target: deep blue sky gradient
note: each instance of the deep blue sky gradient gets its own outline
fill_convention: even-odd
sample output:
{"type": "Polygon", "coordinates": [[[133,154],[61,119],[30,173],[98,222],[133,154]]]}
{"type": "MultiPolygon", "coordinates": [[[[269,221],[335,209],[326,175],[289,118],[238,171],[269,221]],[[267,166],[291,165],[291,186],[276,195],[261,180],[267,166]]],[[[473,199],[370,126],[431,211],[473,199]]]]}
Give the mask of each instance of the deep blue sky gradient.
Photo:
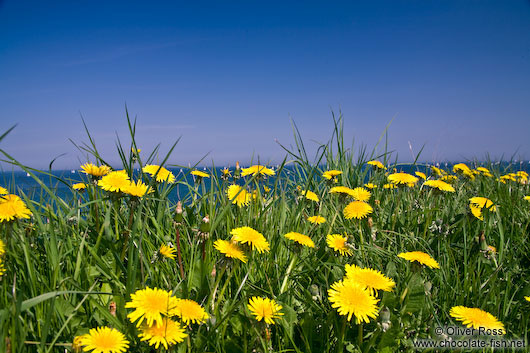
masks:
{"type": "Polygon", "coordinates": [[[86,141],[80,114],[84,117],[103,155],[112,162],[119,160],[114,148],[116,132],[127,142],[125,103],[131,115],[138,117],[138,143],[146,153],[160,142],[166,151],[177,137],[183,137],[169,162],[177,164],[194,163],[210,152],[203,164],[232,165],[238,160],[247,164],[252,157],[279,162],[285,154],[273,140],[292,145],[290,117],[297,123],[308,146],[329,139],[332,128],[331,109],[344,113],[346,138],[373,148],[388,122],[395,117],[389,130],[390,146],[402,161],[410,161],[409,141],[415,154],[426,143],[421,159],[426,162],[483,158],[489,152],[493,158],[530,158],[530,1],[520,1],[327,1],[279,2],[231,1],[221,2],[49,1],[0,0],[0,131],[18,122],[18,126],[0,145],[23,163],[42,169],[58,154],[68,153],[56,162],[57,167],[74,168],[87,159],[67,140],[86,141]]]}

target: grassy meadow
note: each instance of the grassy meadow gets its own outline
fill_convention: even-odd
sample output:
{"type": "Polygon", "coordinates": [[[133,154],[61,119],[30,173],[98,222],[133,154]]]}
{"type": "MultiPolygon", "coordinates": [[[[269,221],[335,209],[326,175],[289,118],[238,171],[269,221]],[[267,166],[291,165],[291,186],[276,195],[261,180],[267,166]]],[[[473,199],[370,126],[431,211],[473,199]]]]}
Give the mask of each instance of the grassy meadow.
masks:
{"type": "Polygon", "coordinates": [[[499,328],[506,339],[530,340],[530,208],[528,175],[514,166],[467,162],[446,170],[416,165],[401,166],[383,144],[371,150],[344,145],[342,119],[336,119],[330,141],[319,148],[315,159],[307,157],[303,139],[294,128],[294,147],[285,147],[286,159],[276,168],[256,160],[253,168],[186,170],[194,179],[173,176],[172,153],[178,151],[177,143],[168,152],[143,150],[135,143],[135,123],[129,120],[130,142],[117,141],[117,152],[123,165],[108,165],[87,129],[88,143],[77,146],[90,157],[83,166],[84,183],[78,185],[61,178],[54,182],[71,185],[71,197],[59,198],[42,181],[52,174],[22,165],[1,148],[3,161],[22,168],[43,186],[40,199],[30,198],[13,184],[3,192],[0,208],[0,352],[104,352],[383,352],[414,351],[417,339],[449,339],[435,329],[446,326],[499,328]],[[177,186],[186,187],[177,204],[167,196],[177,186]]]}

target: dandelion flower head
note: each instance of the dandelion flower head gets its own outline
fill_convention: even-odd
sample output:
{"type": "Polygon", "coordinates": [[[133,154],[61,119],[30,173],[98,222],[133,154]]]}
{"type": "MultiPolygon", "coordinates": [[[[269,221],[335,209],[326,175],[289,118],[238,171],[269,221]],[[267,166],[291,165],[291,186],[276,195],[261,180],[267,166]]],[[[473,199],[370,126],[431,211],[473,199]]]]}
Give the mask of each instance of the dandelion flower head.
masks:
{"type": "Polygon", "coordinates": [[[353,219],[351,218],[360,219],[365,218],[367,215],[373,212],[373,208],[367,203],[362,201],[353,201],[346,206],[343,211],[344,215],[346,219],[353,219]]]}
{"type": "Polygon", "coordinates": [[[204,172],[196,170],[194,170],[190,173],[193,175],[200,178],[209,178],[210,176],[210,175],[204,172]]]}
{"type": "Polygon", "coordinates": [[[249,299],[248,308],[255,317],[257,321],[264,321],[268,324],[275,324],[275,319],[278,319],[284,314],[281,312],[282,306],[276,303],[273,299],[258,297],[254,296],[249,299]]]}
{"type": "Polygon", "coordinates": [[[129,345],[129,342],[121,332],[113,328],[105,327],[98,327],[90,330],[88,334],[81,336],[80,340],[80,344],[84,346],[83,351],[92,351],[92,353],[119,353],[126,352],[129,345]]]}
{"type": "Polygon", "coordinates": [[[398,173],[389,174],[387,178],[389,182],[394,184],[397,185],[406,185],[410,187],[415,186],[413,185],[417,183],[418,179],[418,178],[410,174],[402,172],[398,172],[398,173]]]}
{"type": "Polygon", "coordinates": [[[82,172],[88,175],[91,175],[95,177],[99,177],[103,176],[107,174],[111,171],[110,167],[105,165],[99,166],[97,166],[91,163],[86,163],[81,166],[82,172]]]}
{"type": "Polygon", "coordinates": [[[167,258],[171,259],[175,259],[176,255],[175,256],[176,251],[175,248],[164,244],[160,246],[159,252],[160,254],[167,258]]]}
{"type": "Polygon", "coordinates": [[[148,174],[152,176],[153,178],[156,174],[156,181],[160,183],[166,182],[169,183],[174,183],[176,179],[172,172],[171,172],[165,168],[158,165],[147,165],[142,168],[143,172],[148,174]]]}
{"type": "Polygon", "coordinates": [[[316,202],[319,202],[319,198],[318,198],[317,194],[309,190],[308,190],[302,194],[306,197],[306,199],[316,202]]]}
{"type": "Polygon", "coordinates": [[[98,182],[98,184],[103,190],[111,192],[125,192],[130,186],[130,182],[129,177],[125,171],[114,171],[107,174],[101,178],[98,182]]]}
{"type": "Polygon", "coordinates": [[[335,186],[337,187],[332,187],[329,191],[329,193],[338,194],[343,194],[354,197],[354,194],[353,189],[343,186],[335,186]]]}
{"type": "Polygon", "coordinates": [[[395,283],[392,279],[387,277],[379,271],[374,269],[368,268],[363,268],[353,265],[346,264],[345,268],[346,274],[346,279],[351,280],[360,284],[368,288],[371,294],[375,295],[377,290],[390,291],[395,287],[395,283]]]}
{"type": "Polygon", "coordinates": [[[368,161],[367,164],[379,169],[385,170],[386,168],[380,161],[376,160],[370,160],[372,161],[368,161]]]}
{"type": "Polygon", "coordinates": [[[427,266],[431,268],[440,268],[439,264],[429,255],[423,252],[419,251],[415,251],[411,252],[405,252],[398,254],[398,257],[402,258],[411,262],[415,261],[427,266]]]}
{"type": "Polygon", "coordinates": [[[245,243],[249,245],[252,249],[256,249],[260,253],[267,252],[271,249],[269,244],[263,235],[252,228],[247,226],[244,227],[241,227],[233,229],[230,234],[233,236],[232,240],[245,244],[245,243]]]}
{"type": "Polygon", "coordinates": [[[237,204],[238,207],[247,206],[251,200],[253,196],[240,186],[235,184],[229,186],[226,192],[228,198],[233,204],[237,204]]]}
{"type": "Polygon", "coordinates": [[[204,323],[209,317],[204,308],[194,301],[189,299],[177,299],[176,305],[170,312],[170,316],[177,315],[187,326],[191,323],[204,323]]]}
{"type": "Polygon", "coordinates": [[[183,342],[187,335],[184,328],[179,323],[168,318],[163,318],[163,324],[149,326],[143,325],[140,329],[138,336],[143,341],[148,341],[148,344],[158,349],[161,343],[167,351],[171,345],[183,342]]]}
{"type": "Polygon", "coordinates": [[[271,169],[261,165],[254,165],[247,168],[243,168],[241,174],[241,176],[254,175],[252,176],[260,175],[271,176],[275,175],[275,172],[271,169]]]}
{"type": "Polygon", "coordinates": [[[311,216],[306,219],[309,221],[309,222],[317,225],[322,224],[326,222],[326,219],[323,217],[319,215],[315,215],[317,216],[311,216]]]}
{"type": "Polygon", "coordinates": [[[477,329],[481,328],[502,330],[503,333],[505,333],[504,325],[497,318],[491,314],[487,312],[477,308],[472,308],[461,306],[455,306],[450,309],[450,315],[460,321],[469,328],[473,328],[477,329]]]}
{"type": "Polygon", "coordinates": [[[441,180],[427,180],[424,184],[424,185],[437,189],[441,191],[451,192],[455,192],[455,190],[453,186],[441,180]]]}
{"type": "Polygon", "coordinates": [[[214,248],[220,252],[227,257],[237,259],[245,263],[247,262],[247,258],[244,253],[235,242],[234,242],[219,239],[214,242],[214,248]]]}
{"type": "Polygon", "coordinates": [[[131,181],[124,191],[126,193],[132,196],[138,197],[142,197],[148,193],[152,193],[153,191],[149,186],[145,184],[140,180],[139,179],[136,183],[131,181]]]}
{"type": "Polygon", "coordinates": [[[335,251],[340,253],[343,256],[349,256],[353,255],[353,251],[347,246],[347,237],[343,236],[339,234],[329,234],[326,238],[327,245],[335,251]]]}
{"type": "Polygon", "coordinates": [[[362,322],[368,323],[371,318],[375,319],[378,313],[377,302],[378,304],[378,299],[371,295],[368,289],[361,284],[348,280],[342,280],[332,284],[331,288],[328,291],[328,298],[334,309],[335,307],[340,315],[347,316],[349,322],[354,315],[358,324],[362,322]]]}
{"type": "Polygon", "coordinates": [[[370,199],[371,195],[370,191],[369,191],[362,187],[357,187],[352,190],[351,195],[356,201],[367,201],[370,199]]]}
{"type": "Polygon", "coordinates": [[[163,315],[168,315],[169,312],[175,308],[178,300],[178,298],[172,296],[171,292],[156,288],[152,289],[148,287],[131,294],[131,301],[125,304],[125,308],[134,308],[135,310],[127,315],[131,322],[138,321],[136,326],[140,326],[145,321],[148,326],[152,326],[153,324],[162,325],[163,323],[163,315]]]}
{"type": "Polygon", "coordinates": [[[334,170],[328,170],[330,171],[326,171],[323,173],[323,177],[328,180],[330,180],[336,178],[337,176],[342,174],[342,171],[334,170]]]}
{"type": "Polygon", "coordinates": [[[315,245],[311,238],[306,235],[300,233],[294,232],[290,232],[284,235],[284,236],[288,239],[292,240],[300,244],[314,249],[315,245]]]}
{"type": "Polygon", "coordinates": [[[31,214],[32,214],[24,202],[19,196],[11,194],[0,196],[0,222],[8,222],[17,219],[26,218],[30,218],[31,214]]]}

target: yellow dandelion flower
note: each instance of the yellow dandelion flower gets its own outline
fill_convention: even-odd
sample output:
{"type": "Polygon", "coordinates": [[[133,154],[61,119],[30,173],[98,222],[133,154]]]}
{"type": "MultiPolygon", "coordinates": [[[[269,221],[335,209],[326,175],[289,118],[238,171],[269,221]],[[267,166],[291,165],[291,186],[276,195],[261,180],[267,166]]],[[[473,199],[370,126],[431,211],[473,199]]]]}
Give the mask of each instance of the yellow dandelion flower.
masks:
{"type": "Polygon", "coordinates": [[[233,204],[237,204],[238,207],[246,206],[249,204],[253,196],[240,186],[235,184],[229,186],[226,192],[228,198],[233,204]]]}
{"type": "Polygon", "coordinates": [[[322,224],[326,222],[326,219],[324,217],[317,215],[316,216],[312,216],[307,218],[307,220],[313,224],[320,225],[318,224],[322,224]]]}
{"type": "Polygon", "coordinates": [[[349,256],[353,255],[353,251],[347,246],[347,237],[343,236],[339,234],[329,234],[326,239],[327,245],[335,251],[339,252],[342,256],[349,256]]]}
{"type": "Polygon", "coordinates": [[[262,175],[271,176],[275,175],[275,172],[273,170],[261,165],[254,165],[250,167],[242,169],[241,176],[253,175],[254,176],[258,175],[258,176],[262,175]]]}
{"type": "Polygon", "coordinates": [[[345,267],[346,274],[346,278],[353,281],[358,283],[368,288],[371,294],[375,296],[377,292],[377,290],[390,291],[395,287],[395,283],[392,279],[387,277],[379,271],[374,269],[368,268],[361,268],[355,265],[351,265],[347,264],[345,267]]]}
{"type": "Polygon", "coordinates": [[[493,246],[492,245],[488,245],[487,248],[488,251],[494,254],[497,253],[497,249],[493,246]]]}
{"type": "Polygon", "coordinates": [[[236,243],[229,241],[219,239],[214,242],[214,248],[220,252],[227,257],[237,259],[245,263],[247,262],[247,258],[243,252],[236,243]]]}
{"type": "Polygon", "coordinates": [[[330,193],[336,194],[335,193],[339,194],[343,194],[354,197],[353,189],[343,186],[335,186],[337,187],[333,187],[329,190],[329,194],[330,193]]]}
{"type": "Polygon", "coordinates": [[[278,319],[284,314],[281,312],[282,306],[276,303],[274,299],[264,298],[254,296],[249,299],[248,308],[255,317],[257,321],[264,321],[268,324],[275,324],[275,319],[278,319]]]}
{"type": "Polygon", "coordinates": [[[482,214],[482,209],[476,205],[470,204],[469,207],[471,212],[473,216],[480,220],[484,220],[484,218],[482,214]]]}
{"type": "Polygon", "coordinates": [[[417,176],[424,180],[427,178],[426,175],[422,172],[416,171],[415,174],[417,176]]]}
{"type": "Polygon", "coordinates": [[[230,234],[233,236],[232,240],[245,244],[246,242],[253,250],[256,249],[260,253],[265,252],[263,251],[267,252],[271,249],[269,244],[263,235],[250,227],[245,226],[245,227],[236,228],[232,230],[230,234]]]}
{"type": "Polygon", "coordinates": [[[419,251],[415,251],[411,252],[405,252],[398,254],[398,257],[402,258],[411,262],[417,261],[418,262],[431,268],[436,268],[436,269],[440,268],[439,264],[429,255],[423,252],[419,251]]]}
{"type": "Polygon", "coordinates": [[[8,194],[8,190],[2,187],[0,187],[0,195],[4,195],[8,194]]]}
{"type": "Polygon", "coordinates": [[[134,182],[130,182],[123,192],[136,197],[142,197],[147,194],[152,193],[153,191],[149,186],[145,184],[140,180],[139,179],[136,183],[134,182]]]}
{"type": "Polygon", "coordinates": [[[367,203],[362,201],[353,201],[346,206],[343,211],[344,215],[346,219],[353,219],[351,218],[361,219],[365,217],[369,214],[373,212],[373,208],[367,203]]]}
{"type": "Polygon", "coordinates": [[[524,196],[523,199],[527,201],[530,201],[530,196],[524,196]]]}
{"type": "Polygon", "coordinates": [[[471,204],[476,206],[481,209],[485,208],[490,210],[492,211],[496,211],[496,207],[491,200],[488,199],[484,197],[473,197],[469,199],[469,200],[471,204]]]}
{"type": "Polygon", "coordinates": [[[371,165],[376,168],[385,170],[387,169],[380,161],[374,160],[372,160],[367,162],[368,165],[371,165]]]}
{"type": "Polygon", "coordinates": [[[199,178],[209,178],[210,176],[210,175],[204,172],[196,170],[195,170],[191,172],[191,174],[199,178]]]}
{"type": "Polygon", "coordinates": [[[431,171],[433,175],[439,176],[443,176],[445,173],[446,172],[441,169],[434,166],[431,166],[431,171]]]}
{"type": "Polygon", "coordinates": [[[5,254],[6,250],[6,247],[4,242],[0,239],[0,257],[5,254]]]}
{"type": "Polygon", "coordinates": [[[149,174],[153,177],[156,175],[156,181],[160,183],[166,182],[169,183],[174,183],[176,179],[172,172],[171,172],[165,168],[157,165],[147,165],[142,168],[143,172],[149,174]]]}
{"type": "Polygon", "coordinates": [[[418,179],[418,178],[410,174],[402,172],[397,173],[389,174],[387,178],[390,183],[392,183],[396,185],[406,185],[410,187],[417,183],[418,179]]]}
{"type": "Polygon", "coordinates": [[[176,255],[175,256],[176,250],[172,247],[164,244],[160,246],[159,252],[160,254],[167,258],[171,259],[175,259],[176,255]]]}
{"type": "Polygon", "coordinates": [[[346,316],[349,322],[354,315],[358,324],[362,322],[368,323],[371,318],[375,319],[378,314],[378,309],[377,307],[378,299],[371,295],[367,288],[358,283],[349,280],[343,281],[342,280],[332,284],[331,288],[328,291],[328,298],[334,309],[335,307],[340,315],[346,316]]]}
{"type": "Polygon", "coordinates": [[[525,296],[524,299],[530,302],[530,296],[525,296]]]}
{"type": "Polygon", "coordinates": [[[489,169],[488,169],[484,167],[477,167],[477,169],[476,167],[477,171],[484,173],[490,173],[489,169]]]}
{"type": "Polygon", "coordinates": [[[222,176],[226,178],[230,177],[231,175],[231,171],[227,168],[225,168],[221,170],[222,176]]]}
{"type": "Polygon", "coordinates": [[[186,326],[192,323],[204,323],[209,317],[204,308],[194,301],[189,299],[178,299],[176,305],[170,312],[170,316],[176,315],[184,322],[186,326]]]}
{"type": "Polygon", "coordinates": [[[394,184],[390,183],[386,184],[384,184],[383,187],[385,189],[395,189],[398,187],[394,184]]]}
{"type": "Polygon", "coordinates": [[[306,199],[316,202],[319,202],[319,200],[318,196],[314,192],[308,190],[302,194],[306,197],[306,199]]]}
{"type": "Polygon", "coordinates": [[[114,171],[107,174],[101,178],[98,182],[98,184],[103,190],[113,192],[125,192],[130,186],[130,181],[128,176],[125,171],[114,171]]]}
{"type": "Polygon", "coordinates": [[[441,180],[427,180],[424,184],[424,185],[440,190],[440,191],[455,192],[455,190],[453,186],[441,180]]]}
{"type": "Polygon", "coordinates": [[[82,191],[86,189],[87,185],[88,184],[82,183],[76,183],[72,185],[72,188],[76,190],[82,191]]]}
{"type": "Polygon", "coordinates": [[[372,183],[368,183],[364,184],[365,187],[369,189],[373,189],[377,188],[377,185],[372,183]]]}
{"type": "Polygon", "coordinates": [[[367,201],[370,199],[371,195],[371,193],[367,190],[362,187],[357,187],[353,189],[351,195],[356,201],[367,201]]]}
{"type": "Polygon", "coordinates": [[[290,232],[284,235],[287,239],[288,239],[292,240],[302,245],[313,248],[315,247],[315,245],[311,238],[303,234],[295,232],[290,232]]]}
{"type": "Polygon", "coordinates": [[[457,179],[457,177],[453,175],[447,175],[443,176],[440,180],[441,180],[448,183],[452,183],[456,181],[457,179]]]}
{"type": "Polygon", "coordinates": [[[82,350],[82,340],[84,336],[85,335],[81,335],[79,336],[75,336],[72,343],[72,350],[76,353],[80,353],[82,350]]]}
{"type": "Polygon", "coordinates": [[[88,175],[93,175],[91,176],[99,177],[103,176],[107,174],[111,171],[110,167],[105,165],[101,166],[97,166],[91,163],[86,163],[81,166],[82,172],[83,172],[88,175]]]}
{"type": "Polygon", "coordinates": [[[0,256],[0,279],[6,271],[3,260],[0,256]]]}
{"type": "Polygon", "coordinates": [[[167,351],[171,345],[183,342],[187,335],[184,328],[179,323],[168,318],[163,318],[163,325],[155,325],[149,326],[143,325],[140,329],[138,336],[142,341],[148,341],[148,344],[158,349],[161,343],[167,351]]]}
{"type": "Polygon", "coordinates": [[[105,327],[98,327],[90,330],[88,334],[81,336],[80,340],[80,344],[84,346],[83,351],[92,351],[92,353],[119,353],[126,352],[129,345],[129,342],[121,332],[113,328],[105,327]]]}
{"type": "Polygon", "coordinates": [[[474,180],[475,176],[473,172],[466,164],[462,163],[458,163],[453,166],[453,172],[462,174],[467,177],[474,180]]]}
{"type": "Polygon", "coordinates": [[[172,311],[176,306],[178,299],[172,296],[171,292],[156,288],[152,289],[147,286],[145,289],[137,290],[135,293],[131,294],[131,301],[125,304],[125,308],[134,308],[135,310],[127,315],[131,322],[134,322],[138,320],[137,326],[139,327],[145,319],[147,326],[152,326],[154,323],[158,325],[163,325],[162,317],[172,311]]]}
{"type": "Polygon", "coordinates": [[[0,222],[8,222],[17,219],[25,218],[29,218],[32,214],[22,199],[16,195],[10,194],[0,196],[0,222]]]}
{"type": "Polygon", "coordinates": [[[336,178],[337,176],[342,174],[342,171],[334,170],[328,170],[330,171],[326,171],[323,173],[323,177],[329,180],[336,178]]]}
{"type": "Polygon", "coordinates": [[[460,321],[469,328],[473,328],[477,329],[482,328],[499,330],[498,333],[504,334],[505,332],[504,325],[496,317],[489,313],[480,309],[476,308],[472,308],[461,306],[455,306],[450,309],[450,315],[460,321]]]}

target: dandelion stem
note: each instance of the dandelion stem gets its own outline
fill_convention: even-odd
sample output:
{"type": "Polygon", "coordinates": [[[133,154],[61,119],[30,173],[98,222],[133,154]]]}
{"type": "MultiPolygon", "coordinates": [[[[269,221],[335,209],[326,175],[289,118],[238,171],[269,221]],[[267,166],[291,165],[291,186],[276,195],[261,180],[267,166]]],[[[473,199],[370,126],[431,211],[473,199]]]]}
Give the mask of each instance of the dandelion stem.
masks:
{"type": "Polygon", "coordinates": [[[361,322],[358,326],[358,342],[359,348],[361,348],[363,340],[363,323],[361,322]]]}
{"type": "Polygon", "coordinates": [[[295,254],[292,259],[288,267],[281,286],[280,290],[280,294],[282,294],[284,292],[287,285],[288,279],[291,272],[298,258],[298,254],[295,254]]]}
{"type": "Polygon", "coordinates": [[[207,306],[210,306],[211,303],[211,308],[212,312],[214,310],[214,306],[216,294],[220,281],[226,270],[227,266],[227,264],[225,264],[218,275],[217,276],[214,286],[214,290],[213,290],[207,306]]]}
{"type": "Polygon", "coordinates": [[[347,321],[345,316],[342,321],[341,329],[339,339],[337,345],[337,353],[342,353],[343,351],[344,339],[347,321]]]}
{"type": "Polygon", "coordinates": [[[178,224],[175,224],[176,238],[177,251],[177,255],[179,266],[179,270],[181,275],[181,279],[183,280],[185,279],[185,275],[184,273],[182,259],[181,252],[180,237],[180,233],[178,228],[178,224]]]}

